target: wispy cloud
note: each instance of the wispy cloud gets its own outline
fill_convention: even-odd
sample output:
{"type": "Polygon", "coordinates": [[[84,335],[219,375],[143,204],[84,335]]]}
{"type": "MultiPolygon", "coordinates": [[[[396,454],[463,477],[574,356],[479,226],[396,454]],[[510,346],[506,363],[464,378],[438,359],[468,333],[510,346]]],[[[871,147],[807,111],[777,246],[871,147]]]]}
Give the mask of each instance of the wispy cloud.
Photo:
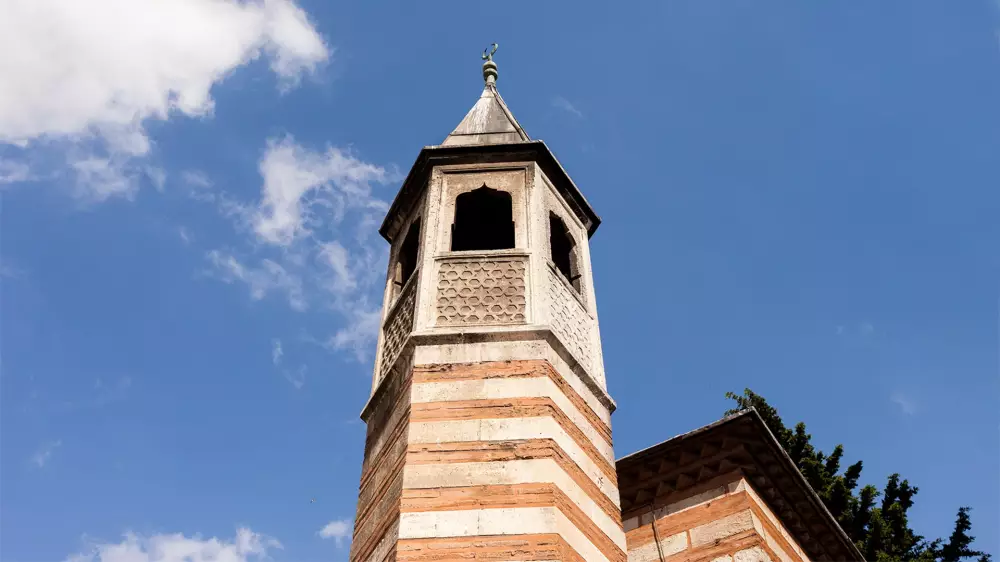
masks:
{"type": "Polygon", "coordinates": [[[0,159],[0,185],[24,182],[34,179],[29,168],[28,164],[8,159],[0,159]]]}
{"type": "Polygon", "coordinates": [[[282,343],[280,339],[275,338],[272,341],[271,353],[272,363],[281,374],[283,378],[289,382],[296,390],[300,390],[305,384],[307,369],[306,365],[301,365],[296,369],[291,369],[283,365],[285,353],[282,343]]]}
{"type": "Polygon", "coordinates": [[[371,196],[371,184],[384,183],[390,175],[384,168],[364,162],[349,153],[330,146],[323,152],[315,152],[297,144],[291,136],[278,139],[271,139],[260,165],[260,172],[264,179],[260,205],[254,220],[254,231],[263,242],[286,247],[311,232],[311,228],[319,219],[311,212],[318,207],[324,210],[324,221],[340,222],[348,210],[387,210],[388,204],[371,196]]]}
{"type": "Polygon", "coordinates": [[[307,369],[306,365],[300,365],[298,368],[293,370],[289,369],[282,369],[282,376],[297,390],[302,389],[305,384],[307,369]]]}
{"type": "Polygon", "coordinates": [[[874,325],[866,320],[855,325],[839,325],[835,326],[834,332],[837,336],[846,337],[850,336],[864,339],[873,337],[876,331],[874,325]]]}
{"type": "Polygon", "coordinates": [[[103,379],[99,378],[95,380],[94,387],[95,395],[92,400],[84,405],[88,406],[98,408],[126,399],[129,391],[133,383],[132,378],[128,376],[123,376],[110,383],[106,383],[103,379]]]}
{"type": "Polygon", "coordinates": [[[269,560],[269,552],[274,549],[281,549],[282,545],[275,539],[254,532],[247,528],[239,528],[234,538],[230,539],[209,538],[205,539],[198,535],[186,536],[180,533],[144,536],[129,532],[125,534],[122,541],[116,543],[94,542],[85,546],[84,552],[69,556],[63,562],[189,562],[193,561],[212,562],[246,562],[250,560],[269,560]]]}
{"type": "Polygon", "coordinates": [[[338,548],[342,548],[348,541],[351,535],[352,527],[352,522],[349,518],[331,521],[318,531],[318,535],[325,539],[333,539],[338,548]]]}
{"type": "MultiPolygon", "coordinates": [[[[350,349],[359,360],[368,356],[377,331],[386,248],[373,236],[377,224],[388,208],[386,201],[374,193],[374,188],[399,179],[397,172],[364,161],[350,152],[329,146],[319,151],[299,145],[290,135],[269,139],[259,165],[262,182],[259,200],[253,204],[236,201],[220,190],[194,192],[191,197],[218,205],[223,214],[230,217],[237,232],[245,235],[246,250],[239,255],[232,250],[212,250],[206,254],[210,275],[227,283],[247,285],[252,299],[260,300],[271,294],[282,294],[294,310],[324,310],[336,312],[340,321],[326,341],[330,350],[350,349]]],[[[286,378],[300,385],[305,372],[290,370],[286,378]]]]}
{"type": "Polygon", "coordinates": [[[282,265],[269,259],[261,259],[257,266],[246,265],[234,256],[217,250],[213,250],[205,254],[211,266],[207,273],[229,284],[240,282],[246,284],[250,291],[250,295],[253,300],[260,300],[270,293],[283,293],[290,307],[297,311],[305,311],[308,306],[303,290],[303,279],[297,274],[291,273],[282,265]]]}
{"type": "Polygon", "coordinates": [[[153,185],[158,191],[162,191],[165,185],[167,177],[166,173],[162,168],[151,166],[147,166],[145,170],[145,174],[149,178],[153,185]]]}
{"type": "Polygon", "coordinates": [[[280,364],[284,353],[280,339],[273,339],[272,342],[272,363],[276,366],[280,364]]]}
{"type": "Polygon", "coordinates": [[[31,457],[29,462],[38,468],[43,468],[49,463],[56,449],[60,447],[62,443],[60,439],[43,443],[31,457]]]}
{"type": "Polygon", "coordinates": [[[212,187],[213,183],[204,172],[196,170],[187,170],[181,173],[181,178],[185,186],[194,189],[207,189],[212,187]]]}
{"type": "Polygon", "coordinates": [[[374,339],[377,334],[381,317],[380,310],[358,310],[348,321],[346,326],[336,331],[327,341],[327,347],[336,350],[348,349],[353,351],[359,361],[363,361],[368,352],[367,345],[374,339]]]}
{"type": "Polygon", "coordinates": [[[0,261],[0,278],[10,278],[12,279],[21,277],[25,275],[26,271],[6,261],[0,261]]]}
{"type": "Polygon", "coordinates": [[[899,391],[895,391],[890,396],[890,401],[897,405],[905,415],[910,415],[917,414],[918,406],[913,398],[899,391]]]}
{"type": "Polygon", "coordinates": [[[559,96],[555,96],[552,100],[552,106],[570,114],[578,118],[584,118],[584,114],[571,103],[570,101],[563,97],[559,96]]]}

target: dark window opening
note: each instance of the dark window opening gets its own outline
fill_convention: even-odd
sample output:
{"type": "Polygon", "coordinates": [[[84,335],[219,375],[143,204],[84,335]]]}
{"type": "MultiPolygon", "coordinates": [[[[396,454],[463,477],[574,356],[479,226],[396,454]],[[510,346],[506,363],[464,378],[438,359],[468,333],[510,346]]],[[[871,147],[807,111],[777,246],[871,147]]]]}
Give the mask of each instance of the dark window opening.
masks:
{"type": "Polygon", "coordinates": [[[416,269],[417,265],[420,231],[420,219],[416,219],[410,226],[404,239],[399,251],[394,274],[394,296],[398,294],[413,274],[416,269]]]}
{"type": "Polygon", "coordinates": [[[550,214],[550,248],[551,258],[558,271],[568,280],[575,290],[580,291],[580,277],[575,249],[575,243],[563,221],[556,216],[550,214]]]}
{"type": "Polygon", "coordinates": [[[455,219],[452,229],[451,251],[511,249],[515,245],[515,229],[512,212],[512,198],[509,193],[492,189],[484,185],[473,191],[461,194],[456,198],[455,219]]]}

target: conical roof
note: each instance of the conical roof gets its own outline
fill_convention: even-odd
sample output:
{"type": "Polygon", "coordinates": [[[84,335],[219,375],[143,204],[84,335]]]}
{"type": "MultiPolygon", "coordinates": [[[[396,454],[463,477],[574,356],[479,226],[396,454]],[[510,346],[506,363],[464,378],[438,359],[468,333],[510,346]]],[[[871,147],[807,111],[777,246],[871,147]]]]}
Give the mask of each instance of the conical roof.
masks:
{"type": "Polygon", "coordinates": [[[496,65],[490,58],[483,66],[485,86],[479,99],[455,129],[443,142],[441,146],[503,144],[530,141],[530,139],[518,123],[500,95],[496,87],[497,70],[496,65]]]}

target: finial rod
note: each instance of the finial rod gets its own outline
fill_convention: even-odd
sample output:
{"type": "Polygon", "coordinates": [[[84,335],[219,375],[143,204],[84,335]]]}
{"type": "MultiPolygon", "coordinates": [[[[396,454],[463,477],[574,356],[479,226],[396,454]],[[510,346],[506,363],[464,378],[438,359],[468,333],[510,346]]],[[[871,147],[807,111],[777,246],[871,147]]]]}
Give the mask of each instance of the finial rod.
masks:
{"type": "Polygon", "coordinates": [[[487,85],[495,84],[498,78],[497,64],[493,60],[493,56],[496,52],[498,48],[498,43],[492,43],[492,50],[488,46],[484,51],[481,58],[485,61],[483,64],[483,76],[487,85]]]}

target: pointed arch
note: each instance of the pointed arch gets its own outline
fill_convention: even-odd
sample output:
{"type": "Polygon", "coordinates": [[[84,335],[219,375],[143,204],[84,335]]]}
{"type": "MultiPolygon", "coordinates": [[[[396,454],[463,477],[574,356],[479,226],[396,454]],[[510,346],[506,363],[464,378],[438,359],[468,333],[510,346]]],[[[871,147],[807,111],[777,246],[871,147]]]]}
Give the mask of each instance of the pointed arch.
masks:
{"type": "Polygon", "coordinates": [[[578,258],[578,252],[575,241],[562,219],[550,212],[549,221],[550,255],[553,263],[557,269],[567,280],[577,292],[581,291],[580,276],[578,258]]]}
{"type": "Polygon", "coordinates": [[[511,249],[515,244],[515,227],[513,219],[513,207],[511,193],[489,188],[485,184],[480,188],[458,195],[455,204],[455,216],[452,230],[451,251],[511,249]]]}
{"type": "Polygon", "coordinates": [[[400,247],[393,272],[393,299],[395,299],[412,276],[416,270],[418,261],[420,238],[420,218],[418,217],[412,222],[400,247]]]}

